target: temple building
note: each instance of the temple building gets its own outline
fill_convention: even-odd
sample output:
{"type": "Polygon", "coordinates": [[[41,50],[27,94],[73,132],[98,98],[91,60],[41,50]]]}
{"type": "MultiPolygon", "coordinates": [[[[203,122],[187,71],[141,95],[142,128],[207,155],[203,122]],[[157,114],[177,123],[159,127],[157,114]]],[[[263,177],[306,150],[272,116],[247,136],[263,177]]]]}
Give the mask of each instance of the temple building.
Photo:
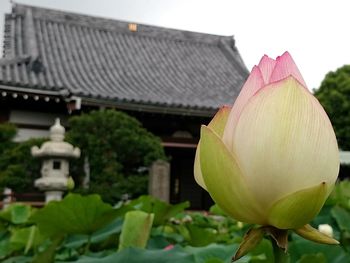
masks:
{"type": "Polygon", "coordinates": [[[18,4],[14,4],[11,13],[5,15],[5,29],[3,51],[3,56],[0,60],[0,122],[8,121],[17,125],[19,131],[16,140],[24,140],[31,137],[48,136],[48,128],[58,117],[66,127],[69,115],[76,115],[96,109],[111,108],[123,111],[141,121],[144,127],[161,138],[167,154],[170,158],[171,175],[169,184],[170,202],[190,201],[193,208],[207,208],[211,202],[209,195],[197,185],[193,178],[193,161],[201,124],[207,124],[221,105],[233,103],[239,92],[248,72],[236,47],[233,36],[222,36],[191,32],[109,19],[18,4]]]}

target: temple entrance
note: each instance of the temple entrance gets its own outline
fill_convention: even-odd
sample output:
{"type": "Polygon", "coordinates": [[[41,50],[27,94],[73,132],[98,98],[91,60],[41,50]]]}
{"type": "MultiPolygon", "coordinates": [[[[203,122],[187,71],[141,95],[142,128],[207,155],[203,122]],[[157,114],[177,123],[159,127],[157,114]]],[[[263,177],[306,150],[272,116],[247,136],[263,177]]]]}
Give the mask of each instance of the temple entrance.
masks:
{"type": "Polygon", "coordinates": [[[195,181],[193,173],[193,168],[195,153],[195,148],[166,147],[165,149],[167,156],[171,157],[170,162],[171,166],[170,171],[171,176],[170,185],[170,202],[175,203],[182,202],[188,200],[191,204],[191,209],[208,209],[213,203],[213,202],[208,193],[199,186],[195,181]]]}

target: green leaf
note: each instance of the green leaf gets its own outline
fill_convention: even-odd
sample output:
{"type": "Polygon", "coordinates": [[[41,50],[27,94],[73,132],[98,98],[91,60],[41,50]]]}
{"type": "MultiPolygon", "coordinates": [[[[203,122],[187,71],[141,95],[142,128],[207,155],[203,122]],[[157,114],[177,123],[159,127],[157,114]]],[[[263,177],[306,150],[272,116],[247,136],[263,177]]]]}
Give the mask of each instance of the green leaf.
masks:
{"type": "MultiPolygon", "coordinates": [[[[338,205],[344,208],[349,209],[350,207],[350,202],[349,204],[350,196],[350,182],[347,178],[347,180],[344,180],[337,182],[330,196],[326,202],[326,205],[338,205]]],[[[342,167],[342,169],[347,169],[344,167],[342,167]]]]}
{"type": "Polygon", "coordinates": [[[59,236],[63,234],[84,234],[88,235],[105,226],[118,216],[119,211],[113,208],[108,204],[104,203],[98,195],[83,196],[75,194],[69,194],[61,202],[54,201],[50,202],[43,208],[33,215],[30,220],[38,225],[40,232],[50,237],[53,236],[59,236]]]}
{"type": "Polygon", "coordinates": [[[193,255],[187,253],[180,247],[176,247],[168,251],[163,250],[146,250],[132,247],[123,249],[123,250],[117,253],[112,254],[108,256],[99,258],[93,257],[82,257],[73,263],[139,263],[143,262],[158,263],[171,263],[175,262],[184,263],[194,263],[193,255]]]}
{"type": "Polygon", "coordinates": [[[210,245],[203,247],[192,247],[188,246],[183,249],[188,252],[194,256],[194,262],[199,263],[205,262],[211,260],[221,260],[225,262],[231,262],[232,257],[234,253],[238,246],[237,244],[225,245],[214,244],[210,244],[210,245]]]}
{"type": "Polygon", "coordinates": [[[12,204],[9,206],[4,210],[0,212],[0,218],[5,221],[9,222],[13,224],[22,224],[27,222],[31,214],[32,210],[30,206],[18,203],[14,203],[16,204],[12,204]]]}
{"type": "Polygon", "coordinates": [[[321,253],[316,253],[318,254],[311,254],[303,255],[301,258],[297,263],[327,263],[327,260],[325,256],[321,253]]]}
{"type": "Polygon", "coordinates": [[[166,225],[164,226],[160,226],[152,228],[151,232],[151,236],[154,237],[160,237],[164,238],[170,242],[171,243],[178,243],[178,244],[182,243],[185,239],[184,235],[186,235],[186,239],[190,241],[190,236],[187,228],[183,225],[178,225],[171,227],[166,225]],[[182,231],[177,228],[179,227],[185,229],[185,232],[182,231]]]}
{"type": "Polygon", "coordinates": [[[154,214],[154,225],[157,226],[164,224],[172,217],[183,211],[191,205],[188,201],[173,205],[167,203],[148,195],[146,196],[142,196],[130,202],[127,206],[130,210],[133,209],[141,210],[145,212],[154,214]]]}
{"type": "Polygon", "coordinates": [[[32,226],[30,227],[22,228],[13,230],[13,232],[10,238],[10,243],[11,247],[15,250],[20,250],[25,249],[25,255],[32,247],[36,248],[37,247],[44,242],[45,238],[41,235],[36,226],[32,226]]]}
{"type": "Polygon", "coordinates": [[[63,239],[63,237],[56,237],[52,242],[44,251],[36,255],[33,260],[32,263],[54,263],[55,261],[56,248],[62,243],[63,239]]]}
{"type": "Polygon", "coordinates": [[[215,204],[211,206],[209,210],[210,213],[223,216],[227,216],[227,214],[216,204],[215,204]]]}
{"type": "Polygon", "coordinates": [[[32,258],[33,257],[21,256],[17,256],[9,258],[6,260],[2,261],[2,263],[27,263],[31,262],[32,258]]]}
{"type": "Polygon", "coordinates": [[[221,260],[216,258],[211,258],[213,259],[209,259],[204,262],[206,263],[225,263],[225,262],[221,260]]]}
{"type": "Polygon", "coordinates": [[[150,232],[153,222],[154,214],[149,214],[142,211],[129,211],[125,216],[124,222],[121,233],[120,237],[119,250],[122,250],[128,247],[132,247],[145,248],[149,238],[150,232]]]}
{"type": "Polygon", "coordinates": [[[13,252],[14,252],[15,249],[11,245],[8,238],[5,238],[0,241],[0,259],[1,259],[9,255],[13,252]]]}
{"type": "MultiPolygon", "coordinates": [[[[91,244],[93,244],[101,242],[105,240],[109,237],[114,234],[120,233],[122,228],[123,220],[123,219],[118,217],[109,224],[106,226],[98,230],[91,235],[91,241],[90,239],[91,244]]],[[[64,244],[65,247],[70,248],[76,248],[80,247],[88,242],[90,236],[86,235],[70,235],[66,240],[64,244]]]]}
{"type": "Polygon", "coordinates": [[[191,246],[199,247],[206,246],[210,244],[215,242],[218,235],[216,230],[212,228],[204,228],[191,224],[187,225],[187,227],[189,231],[190,238],[189,243],[191,246]]]}
{"type": "Polygon", "coordinates": [[[312,224],[312,225],[317,226],[326,222],[329,224],[333,222],[331,221],[334,221],[331,214],[331,210],[333,207],[334,206],[330,206],[326,203],[323,207],[318,215],[313,219],[312,224]]]}
{"type": "MultiPolygon", "coordinates": [[[[102,258],[90,257],[82,257],[73,263],[138,263],[142,262],[159,263],[171,263],[175,262],[184,263],[189,263],[218,262],[230,262],[237,244],[227,245],[210,244],[209,246],[196,248],[194,247],[189,247],[183,248],[176,246],[170,250],[146,250],[138,248],[126,248],[121,251],[102,258]]],[[[247,257],[247,261],[237,261],[240,262],[249,262],[250,257],[247,257]]]]}
{"type": "Polygon", "coordinates": [[[149,249],[153,250],[158,249],[163,249],[170,245],[171,244],[165,237],[161,236],[154,236],[150,235],[153,236],[148,240],[146,249],[149,249]]]}
{"type": "Polygon", "coordinates": [[[273,262],[274,258],[273,249],[271,241],[266,239],[263,239],[257,246],[256,248],[252,250],[250,254],[252,259],[251,258],[251,263],[268,263],[273,262]]]}
{"type": "Polygon", "coordinates": [[[300,237],[295,234],[291,234],[292,242],[289,242],[289,246],[288,251],[291,258],[291,262],[297,262],[303,255],[312,254],[322,253],[326,258],[327,262],[336,263],[345,263],[349,262],[350,254],[345,251],[341,246],[328,245],[315,243],[304,239],[304,238],[300,237]]]}
{"type": "Polygon", "coordinates": [[[332,208],[331,213],[334,218],[336,221],[340,229],[344,231],[350,231],[350,213],[342,207],[336,206],[332,208]]]}

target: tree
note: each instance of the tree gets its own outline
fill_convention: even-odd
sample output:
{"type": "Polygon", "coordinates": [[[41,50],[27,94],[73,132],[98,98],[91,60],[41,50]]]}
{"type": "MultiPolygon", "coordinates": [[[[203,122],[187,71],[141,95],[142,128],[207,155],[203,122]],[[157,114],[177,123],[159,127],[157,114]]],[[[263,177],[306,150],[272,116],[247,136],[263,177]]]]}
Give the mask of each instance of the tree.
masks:
{"type": "Polygon", "coordinates": [[[4,124],[0,124],[0,154],[3,154],[6,149],[8,149],[14,145],[14,144],[13,140],[16,134],[16,129],[15,125],[8,123],[2,123],[4,124]]]}
{"type": "Polygon", "coordinates": [[[315,91],[315,95],[318,99],[325,109],[333,125],[337,138],[339,146],[342,150],[350,150],[350,65],[345,65],[334,72],[332,71],[327,74],[321,84],[320,88],[315,91]]]}
{"type": "Polygon", "coordinates": [[[147,183],[148,177],[146,168],[154,161],[158,159],[165,159],[165,154],[161,144],[160,139],[155,136],[142,127],[140,122],[124,113],[113,110],[105,110],[101,111],[94,111],[88,114],[72,117],[69,121],[70,130],[67,134],[67,138],[72,144],[81,148],[82,152],[82,157],[73,165],[71,173],[76,181],[82,181],[83,169],[83,160],[88,157],[90,168],[90,186],[88,192],[99,193],[105,201],[113,203],[120,199],[124,193],[130,194],[134,197],[143,194],[147,193],[147,183]]]}
{"type": "Polygon", "coordinates": [[[34,180],[40,176],[40,171],[41,161],[33,158],[30,150],[33,145],[41,145],[45,139],[31,139],[24,142],[17,143],[12,141],[16,134],[16,129],[14,125],[5,123],[0,125],[0,188],[8,187],[12,189],[16,192],[32,192],[37,190],[34,186],[34,180]]]}

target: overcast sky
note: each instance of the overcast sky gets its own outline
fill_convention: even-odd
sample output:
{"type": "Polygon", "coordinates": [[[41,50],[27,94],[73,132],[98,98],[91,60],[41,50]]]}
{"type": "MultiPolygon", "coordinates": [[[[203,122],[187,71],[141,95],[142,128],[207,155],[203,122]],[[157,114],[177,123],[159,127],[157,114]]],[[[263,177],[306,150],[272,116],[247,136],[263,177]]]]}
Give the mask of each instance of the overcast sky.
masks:
{"type": "MultiPolygon", "coordinates": [[[[236,44],[246,64],[249,69],[260,60],[261,56],[265,54],[275,57],[287,50],[291,53],[300,69],[309,88],[317,88],[327,72],[334,70],[346,64],[350,64],[350,35],[349,30],[350,22],[350,0],[291,0],[287,1],[281,0],[185,0],[47,0],[19,0],[14,2],[82,13],[92,15],[173,28],[222,35],[233,35],[236,40],[236,44]]],[[[0,40],[2,44],[4,13],[10,12],[11,5],[9,0],[0,0],[0,29],[1,35],[0,40]]]]}

